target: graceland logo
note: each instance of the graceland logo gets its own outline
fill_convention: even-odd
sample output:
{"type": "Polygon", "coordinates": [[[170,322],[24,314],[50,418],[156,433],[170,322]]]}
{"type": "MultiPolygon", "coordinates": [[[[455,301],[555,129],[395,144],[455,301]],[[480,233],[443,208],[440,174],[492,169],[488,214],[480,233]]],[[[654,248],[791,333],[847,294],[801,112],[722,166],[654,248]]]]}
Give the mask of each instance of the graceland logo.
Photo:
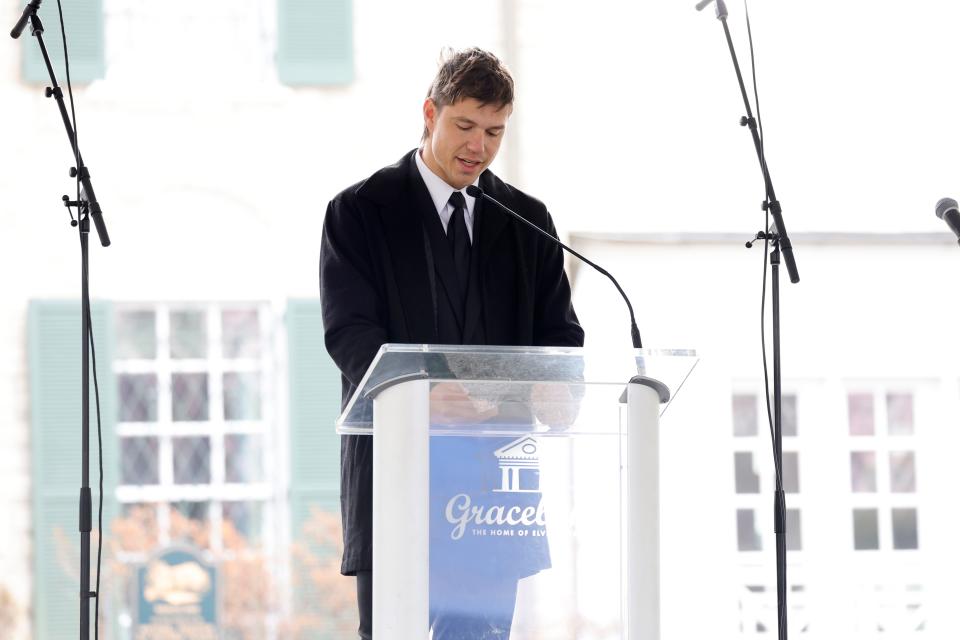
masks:
{"type": "Polygon", "coordinates": [[[546,525],[542,502],[535,508],[531,506],[523,507],[518,506],[506,507],[502,505],[498,505],[487,507],[479,505],[472,505],[470,497],[466,494],[458,494],[449,500],[445,514],[448,522],[455,525],[450,537],[455,540],[462,538],[467,526],[471,522],[480,526],[486,525],[535,526],[543,527],[546,525]]]}
{"type": "Polygon", "coordinates": [[[444,514],[447,522],[453,526],[450,536],[453,540],[460,540],[470,527],[471,534],[477,536],[527,536],[536,537],[545,535],[545,518],[543,506],[539,499],[539,461],[537,440],[530,436],[524,436],[493,452],[498,461],[501,481],[499,488],[493,488],[491,493],[503,495],[503,503],[487,505],[475,503],[468,493],[460,493],[453,496],[447,503],[444,514]]]}

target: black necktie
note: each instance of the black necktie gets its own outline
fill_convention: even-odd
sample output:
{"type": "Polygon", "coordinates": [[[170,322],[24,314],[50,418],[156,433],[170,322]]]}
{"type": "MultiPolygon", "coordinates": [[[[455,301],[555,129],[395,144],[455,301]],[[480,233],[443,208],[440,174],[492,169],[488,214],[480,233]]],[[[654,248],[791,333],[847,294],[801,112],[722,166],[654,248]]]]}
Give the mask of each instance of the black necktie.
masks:
{"type": "Polygon", "coordinates": [[[468,285],[471,245],[467,230],[465,218],[466,210],[464,195],[459,191],[454,191],[451,195],[448,202],[452,205],[453,211],[447,227],[447,236],[451,249],[457,277],[463,298],[460,303],[465,303],[468,285]]]}

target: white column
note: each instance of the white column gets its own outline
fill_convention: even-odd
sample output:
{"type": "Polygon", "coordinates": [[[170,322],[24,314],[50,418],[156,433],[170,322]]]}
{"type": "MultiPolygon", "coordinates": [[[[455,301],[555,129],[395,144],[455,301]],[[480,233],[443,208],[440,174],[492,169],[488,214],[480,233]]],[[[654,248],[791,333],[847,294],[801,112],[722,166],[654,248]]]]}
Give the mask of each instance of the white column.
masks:
{"type": "Polygon", "coordinates": [[[429,383],[422,379],[399,384],[383,391],[374,399],[373,482],[373,622],[378,640],[411,640],[428,638],[429,628],[429,383]]]}
{"type": "Polygon", "coordinates": [[[638,384],[628,384],[628,505],[627,528],[627,614],[629,640],[660,640],[659,522],[659,397],[656,389],[638,384]]]}

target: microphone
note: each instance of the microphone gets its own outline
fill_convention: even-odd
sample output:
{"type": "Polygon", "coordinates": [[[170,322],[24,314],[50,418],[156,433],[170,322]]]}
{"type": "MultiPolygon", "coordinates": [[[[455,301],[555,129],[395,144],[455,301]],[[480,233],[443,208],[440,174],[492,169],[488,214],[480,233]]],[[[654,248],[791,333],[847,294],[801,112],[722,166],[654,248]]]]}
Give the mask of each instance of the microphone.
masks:
{"type": "Polygon", "coordinates": [[[31,0],[26,7],[25,7],[21,16],[11,31],[10,34],[13,39],[19,38],[29,20],[31,15],[35,15],[40,5],[42,0],[31,0]]]}
{"type": "Polygon", "coordinates": [[[950,229],[958,238],[958,243],[960,243],[960,209],[956,200],[951,198],[943,198],[936,203],[936,213],[937,217],[945,221],[950,229]]]}
{"type": "Polygon", "coordinates": [[[467,193],[474,198],[481,198],[491,202],[515,219],[547,238],[560,247],[595,269],[611,280],[624,300],[628,308],[631,322],[631,335],[633,347],[638,349],[643,348],[632,305],[622,288],[614,277],[607,271],[563,243],[558,239],[531,222],[527,220],[505,205],[486,193],[481,188],[471,185],[466,188],[467,193]]]}

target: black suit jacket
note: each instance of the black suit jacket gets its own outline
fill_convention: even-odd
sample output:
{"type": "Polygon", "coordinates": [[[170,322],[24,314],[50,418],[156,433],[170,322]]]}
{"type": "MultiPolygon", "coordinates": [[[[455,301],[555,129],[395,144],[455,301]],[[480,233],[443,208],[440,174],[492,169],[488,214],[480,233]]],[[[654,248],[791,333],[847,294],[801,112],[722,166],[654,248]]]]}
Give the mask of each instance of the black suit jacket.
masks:
{"type": "MultiPolygon", "coordinates": [[[[438,304],[459,291],[451,255],[436,245],[444,232],[429,192],[416,167],[413,150],[397,162],[338,194],[327,206],[320,255],[320,291],[325,342],[328,352],[342,373],[342,401],[345,405],[383,343],[439,343],[438,304]]],[[[477,270],[476,295],[469,295],[464,309],[454,304],[463,344],[554,346],[582,346],[584,335],[571,304],[570,287],[564,271],[562,249],[490,205],[476,202],[473,241],[477,270]]],[[[341,444],[341,503],[345,546],[341,571],[347,575],[371,569],[372,447],[369,436],[343,436],[341,444]]],[[[544,204],[498,179],[490,170],[480,175],[480,188],[553,236],[556,230],[544,204]]]]}

